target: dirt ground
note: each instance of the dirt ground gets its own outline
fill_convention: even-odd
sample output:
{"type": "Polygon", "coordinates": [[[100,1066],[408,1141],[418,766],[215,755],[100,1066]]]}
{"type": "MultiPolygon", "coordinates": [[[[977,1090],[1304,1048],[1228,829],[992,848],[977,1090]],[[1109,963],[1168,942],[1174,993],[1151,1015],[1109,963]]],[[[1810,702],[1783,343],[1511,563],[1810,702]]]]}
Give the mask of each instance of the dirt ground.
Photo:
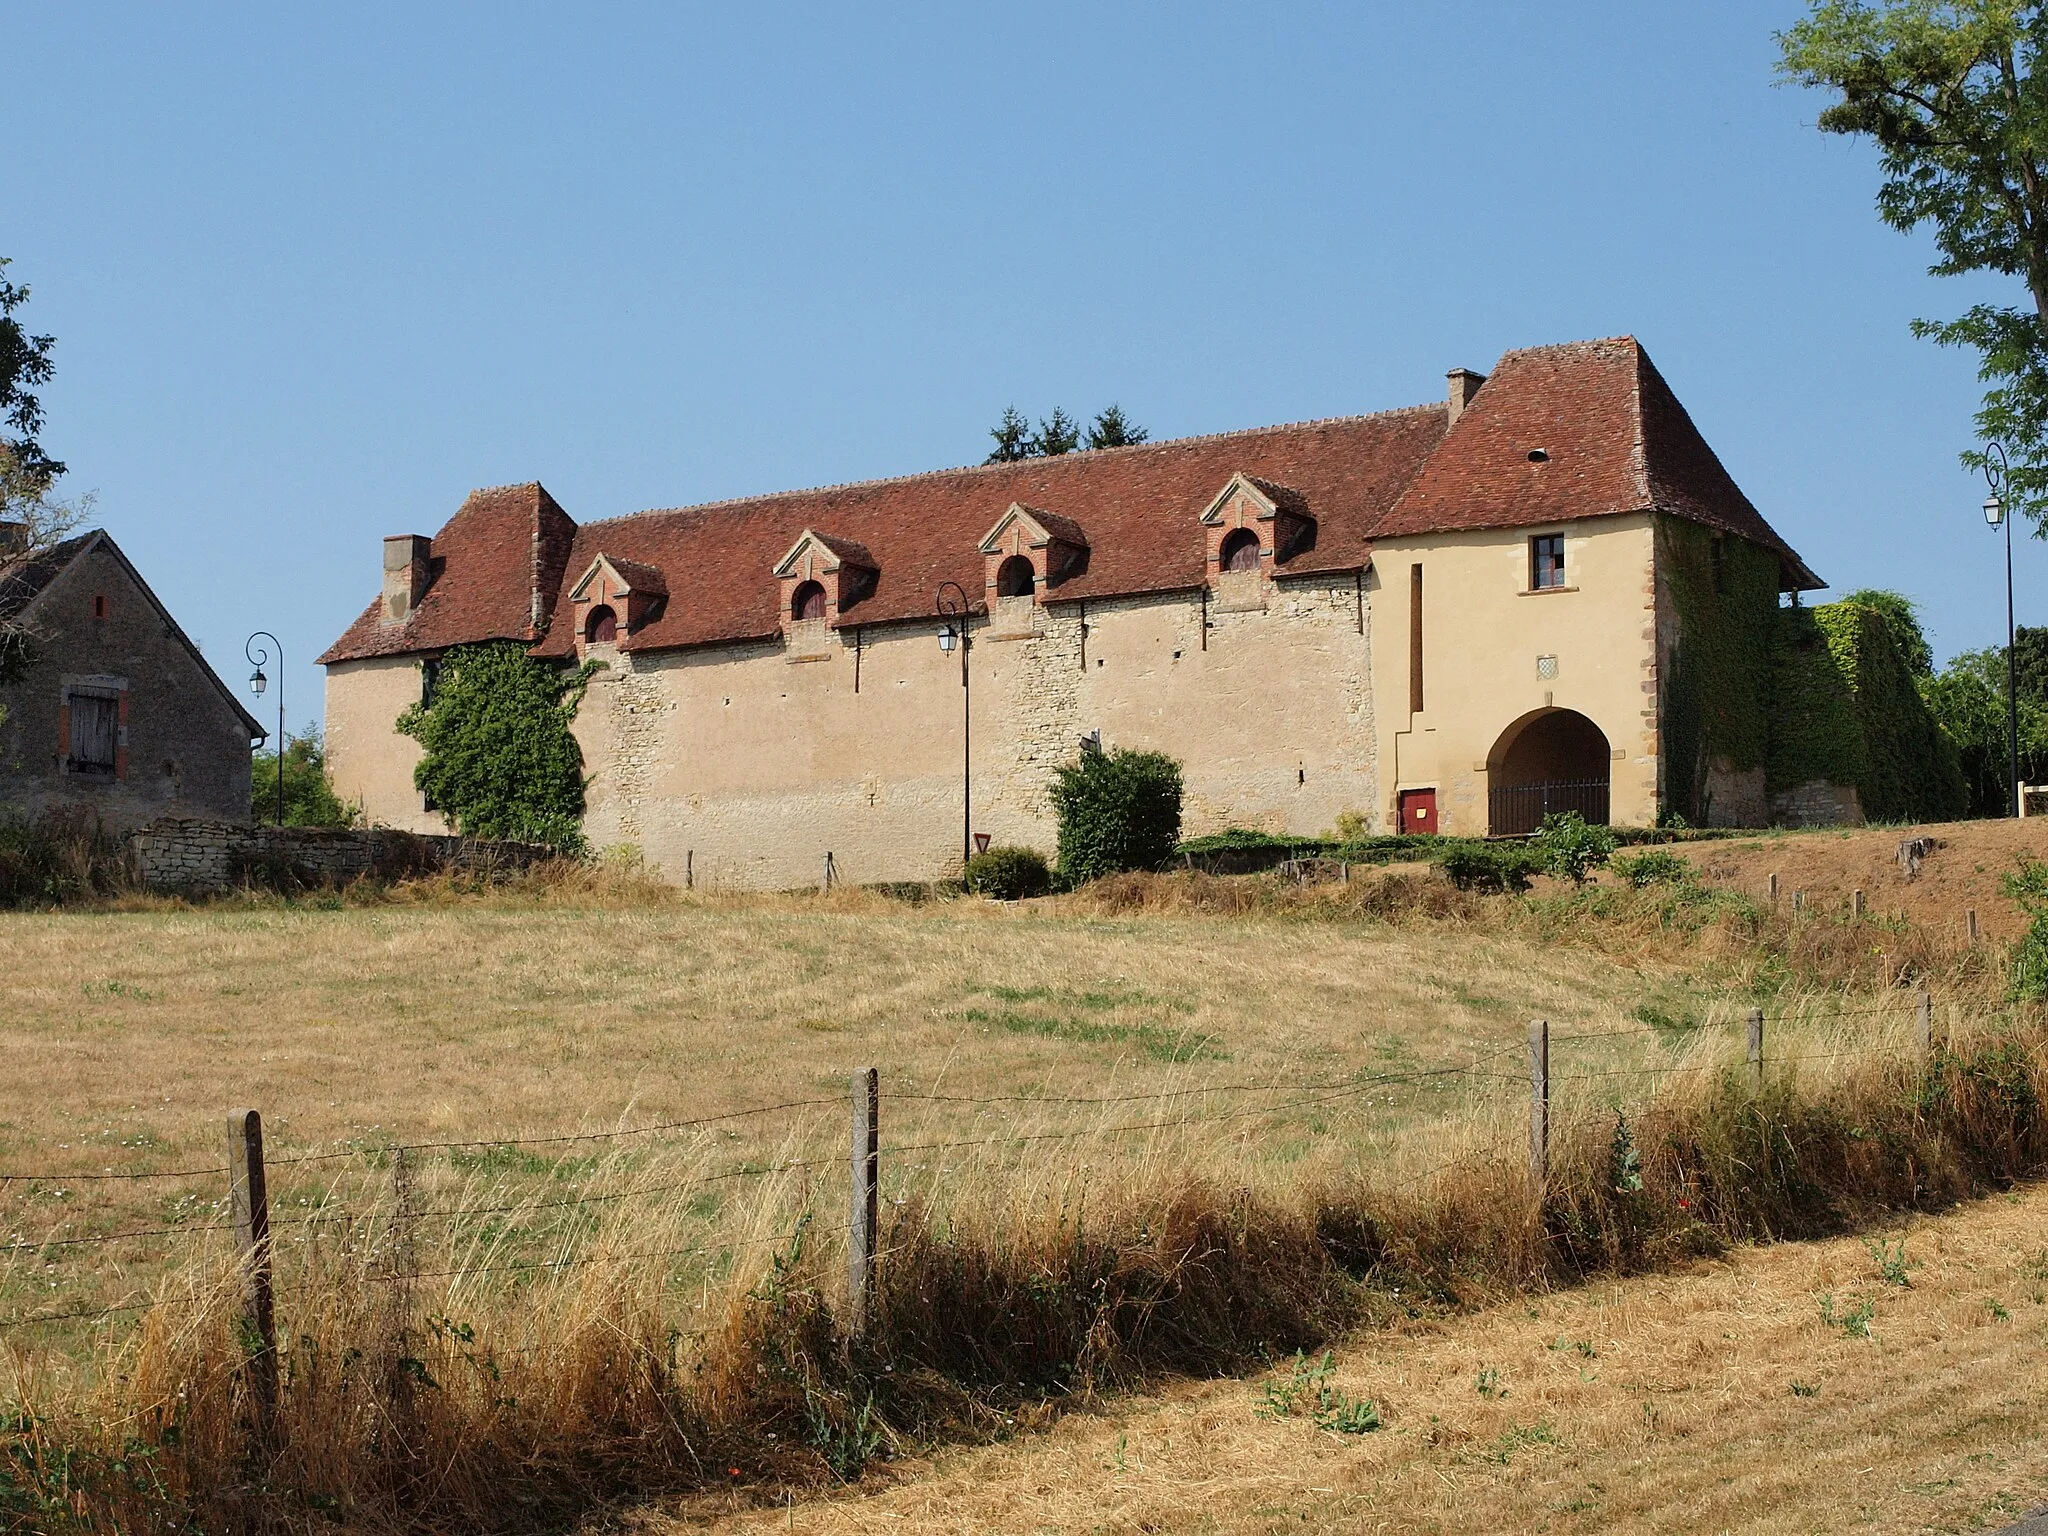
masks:
{"type": "Polygon", "coordinates": [[[2014,868],[2019,853],[2048,860],[2048,817],[1826,831],[1768,833],[1748,838],[1680,845],[1674,850],[1693,861],[1706,883],[1766,896],[1771,874],[1778,875],[1779,901],[1789,902],[1796,891],[1818,910],[1841,910],[1858,888],[1865,892],[1866,910],[1874,914],[1903,914],[1914,923],[1964,938],[1969,909],[1977,910],[1981,934],[1996,941],[2014,939],[2025,926],[2025,919],[2001,890],[2001,876],[2014,868]],[[1936,844],[1915,875],[1908,875],[1897,859],[1901,842],[1918,838],[1932,838],[1936,844]]]}
{"type": "Polygon", "coordinates": [[[1188,1383],[1069,1418],[1047,1433],[884,1468],[835,1499],[796,1498],[770,1509],[721,1509],[711,1500],[613,1518],[608,1527],[642,1536],[899,1533],[903,1536],[1117,1536],[1305,1531],[1436,1533],[1670,1533],[1981,1532],[2004,1525],[2048,1496],[2048,1187],[2037,1187],[1902,1224],[1883,1236],[1747,1249],[1681,1273],[1599,1284],[1395,1333],[1357,1337],[1336,1351],[1328,1384],[1347,1401],[1372,1400],[1383,1424],[1367,1434],[1319,1428],[1307,1412],[1274,1416],[1267,1391],[1288,1377],[1188,1383]]]}

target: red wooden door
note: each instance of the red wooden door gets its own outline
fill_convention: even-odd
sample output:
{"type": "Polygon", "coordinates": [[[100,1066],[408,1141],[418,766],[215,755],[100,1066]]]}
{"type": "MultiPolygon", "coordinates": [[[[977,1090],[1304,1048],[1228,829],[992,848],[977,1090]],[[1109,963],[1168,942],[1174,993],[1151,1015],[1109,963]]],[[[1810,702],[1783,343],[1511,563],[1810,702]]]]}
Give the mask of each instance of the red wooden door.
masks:
{"type": "Polygon", "coordinates": [[[1399,798],[1401,832],[1408,834],[1435,834],[1438,830],[1437,793],[1434,788],[1401,791],[1399,798]]]}

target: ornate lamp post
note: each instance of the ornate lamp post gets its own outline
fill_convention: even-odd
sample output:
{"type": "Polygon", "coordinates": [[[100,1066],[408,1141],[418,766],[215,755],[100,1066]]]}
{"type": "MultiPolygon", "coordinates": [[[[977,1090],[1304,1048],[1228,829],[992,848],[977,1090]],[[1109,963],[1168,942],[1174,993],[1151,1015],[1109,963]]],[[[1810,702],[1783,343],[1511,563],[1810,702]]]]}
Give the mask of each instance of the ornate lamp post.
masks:
{"type": "Polygon", "coordinates": [[[963,700],[963,863],[974,854],[971,827],[971,696],[968,661],[971,648],[971,634],[966,593],[956,582],[945,581],[936,590],[935,611],[942,619],[937,639],[943,653],[952,654],[957,647],[960,658],[963,700]]]}
{"type": "Polygon", "coordinates": [[[278,707],[279,729],[276,741],[277,762],[276,805],[278,826],[285,824],[285,793],[284,770],[285,742],[285,707],[281,642],[268,632],[258,631],[245,643],[245,656],[255,668],[248,682],[252,693],[259,701],[266,691],[268,680],[263,668],[272,659],[270,650],[256,644],[260,640],[268,641],[271,647],[275,647],[278,667],[278,707]]]}
{"type": "Polygon", "coordinates": [[[2007,619],[2007,642],[2008,786],[2012,795],[2012,809],[2015,816],[2024,816],[2023,789],[2018,768],[2016,690],[2016,663],[2014,646],[2013,587],[2010,519],[2002,495],[2008,472],[2007,456],[1999,443],[1986,444],[1984,470],[1989,492],[1982,509],[1988,524],[1995,529],[2003,526],[2005,537],[2007,619]]]}

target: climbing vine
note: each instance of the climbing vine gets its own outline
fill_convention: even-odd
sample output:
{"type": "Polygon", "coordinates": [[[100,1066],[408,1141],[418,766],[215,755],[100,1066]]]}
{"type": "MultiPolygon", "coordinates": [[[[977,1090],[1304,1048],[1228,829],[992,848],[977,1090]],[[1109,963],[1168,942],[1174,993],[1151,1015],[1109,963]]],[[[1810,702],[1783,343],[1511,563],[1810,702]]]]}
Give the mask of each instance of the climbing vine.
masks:
{"type": "Polygon", "coordinates": [[[581,753],[569,728],[596,663],[572,671],[532,657],[519,641],[494,641],[453,648],[442,656],[431,698],[401,714],[396,729],[418,740],[425,751],[414,772],[415,784],[465,835],[545,843],[571,853],[584,848],[580,824],[585,804],[581,753]]]}
{"type": "Polygon", "coordinates": [[[1910,662],[1884,612],[1852,599],[1809,610],[1796,608],[1778,614],[1770,785],[1774,793],[1817,779],[1856,787],[1863,814],[1870,820],[1938,820],[1963,815],[1968,803],[1957,749],[1938,726],[1923,699],[1910,662]]]}
{"type": "Polygon", "coordinates": [[[1717,536],[1703,526],[1676,519],[1659,519],[1660,567],[1678,624],[1667,658],[1658,710],[1666,755],[1665,797],[1668,808],[1696,825],[1711,822],[1709,770],[1742,773],[1763,766],[1770,746],[1771,618],[1777,603],[1778,563],[1776,554],[1741,539],[1717,536]]]}

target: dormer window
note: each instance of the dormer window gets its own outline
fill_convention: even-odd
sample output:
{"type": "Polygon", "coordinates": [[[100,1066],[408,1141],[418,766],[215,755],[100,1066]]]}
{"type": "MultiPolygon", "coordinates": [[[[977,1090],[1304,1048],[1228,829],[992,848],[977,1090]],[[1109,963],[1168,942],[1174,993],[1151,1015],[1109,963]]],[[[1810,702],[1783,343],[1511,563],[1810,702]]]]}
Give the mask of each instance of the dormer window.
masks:
{"type": "Polygon", "coordinates": [[[570,592],[579,656],[593,646],[614,646],[630,650],[634,636],[662,613],[668,598],[665,577],[657,567],[600,552],[570,592]]]}
{"type": "Polygon", "coordinates": [[[864,546],[807,529],[772,570],[781,587],[781,628],[793,646],[800,642],[808,655],[827,646],[832,628],[844,620],[849,610],[873,593],[878,577],[877,564],[864,546]]]}
{"type": "MultiPolygon", "coordinates": [[[[1242,586],[1250,574],[1274,575],[1290,558],[1314,547],[1316,525],[1305,497],[1290,488],[1240,471],[1200,514],[1206,537],[1206,571],[1211,586],[1228,580],[1242,586]]],[[[1254,594],[1248,589],[1235,593],[1228,602],[1253,602],[1254,594]]]]}
{"type": "Polygon", "coordinates": [[[989,607],[1013,600],[1018,606],[1017,623],[1028,626],[1028,613],[1047,593],[1086,569],[1089,553],[1087,539],[1076,522],[1051,512],[1013,502],[977,546],[985,559],[984,587],[989,607]]]}

